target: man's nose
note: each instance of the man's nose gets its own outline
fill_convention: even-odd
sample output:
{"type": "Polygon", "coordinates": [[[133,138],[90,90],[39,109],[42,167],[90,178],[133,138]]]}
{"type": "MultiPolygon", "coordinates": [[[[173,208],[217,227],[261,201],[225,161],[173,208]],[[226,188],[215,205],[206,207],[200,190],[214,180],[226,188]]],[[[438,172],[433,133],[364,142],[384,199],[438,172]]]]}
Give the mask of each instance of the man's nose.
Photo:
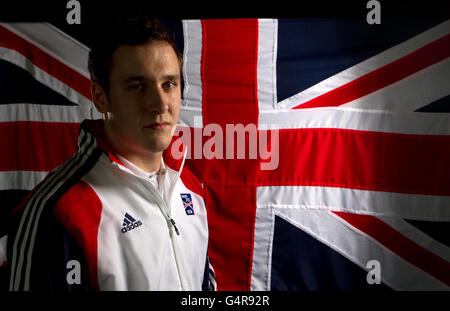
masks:
{"type": "Polygon", "coordinates": [[[152,113],[162,114],[166,112],[169,108],[169,105],[167,96],[163,91],[158,89],[153,92],[147,100],[149,108],[150,109],[152,113]]]}

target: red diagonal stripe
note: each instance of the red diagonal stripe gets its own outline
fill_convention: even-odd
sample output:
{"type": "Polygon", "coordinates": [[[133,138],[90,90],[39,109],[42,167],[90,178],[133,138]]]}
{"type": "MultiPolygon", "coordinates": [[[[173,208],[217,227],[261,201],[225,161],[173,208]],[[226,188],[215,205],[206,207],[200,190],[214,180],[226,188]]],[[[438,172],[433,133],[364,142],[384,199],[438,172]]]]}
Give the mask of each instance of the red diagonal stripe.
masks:
{"type": "Polygon", "coordinates": [[[43,51],[31,43],[0,25],[0,46],[14,50],[23,55],[33,63],[33,64],[75,90],[87,98],[91,100],[90,85],[90,80],[57,59],[43,51]]]}
{"type": "Polygon", "coordinates": [[[427,67],[432,65],[450,56],[450,35],[446,36],[431,43],[389,64],[371,72],[346,84],[324,94],[293,108],[294,109],[299,109],[334,106],[339,106],[383,88],[427,67]]]}
{"type": "Polygon", "coordinates": [[[428,273],[444,283],[450,286],[450,263],[444,259],[432,253],[400,233],[390,226],[376,217],[367,215],[361,215],[342,212],[333,212],[337,215],[361,231],[372,237],[386,247],[407,261],[428,273]]]}
{"type": "Polygon", "coordinates": [[[279,131],[279,164],[277,170],[267,171],[259,171],[254,177],[255,184],[263,186],[290,185],[299,185],[340,187],[367,190],[434,195],[450,195],[450,135],[410,135],[339,129],[291,129],[279,131]]]}
{"type": "Polygon", "coordinates": [[[77,149],[78,123],[56,123],[24,121],[16,122],[4,122],[0,123],[0,139],[2,152],[0,154],[0,171],[15,171],[19,170],[36,171],[49,171],[66,161],[77,149]]]}

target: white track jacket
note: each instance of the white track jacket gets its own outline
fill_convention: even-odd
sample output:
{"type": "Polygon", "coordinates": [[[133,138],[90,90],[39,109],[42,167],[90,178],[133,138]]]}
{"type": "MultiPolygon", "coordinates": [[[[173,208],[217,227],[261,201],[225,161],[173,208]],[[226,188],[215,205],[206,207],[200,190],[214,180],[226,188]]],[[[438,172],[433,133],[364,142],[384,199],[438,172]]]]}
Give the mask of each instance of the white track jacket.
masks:
{"type": "Polygon", "coordinates": [[[183,167],[184,160],[174,160],[168,152],[164,152],[165,173],[158,190],[152,182],[129,169],[116,157],[104,138],[102,120],[84,120],[80,127],[78,143],[80,149],[68,161],[51,172],[25,199],[17,210],[16,223],[8,237],[8,269],[10,273],[9,290],[210,290],[216,288],[214,273],[207,257],[208,237],[207,216],[200,183],[188,169],[183,167]]]}

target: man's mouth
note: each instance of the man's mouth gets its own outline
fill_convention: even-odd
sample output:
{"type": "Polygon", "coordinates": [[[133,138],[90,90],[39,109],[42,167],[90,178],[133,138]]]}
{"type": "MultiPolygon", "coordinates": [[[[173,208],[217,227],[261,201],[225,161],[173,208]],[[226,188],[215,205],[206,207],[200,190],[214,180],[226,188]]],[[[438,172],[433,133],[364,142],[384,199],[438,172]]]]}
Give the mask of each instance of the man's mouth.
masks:
{"type": "Polygon", "coordinates": [[[170,123],[168,122],[163,122],[159,123],[155,122],[145,126],[145,128],[155,129],[156,130],[160,130],[164,129],[170,125],[170,123]]]}

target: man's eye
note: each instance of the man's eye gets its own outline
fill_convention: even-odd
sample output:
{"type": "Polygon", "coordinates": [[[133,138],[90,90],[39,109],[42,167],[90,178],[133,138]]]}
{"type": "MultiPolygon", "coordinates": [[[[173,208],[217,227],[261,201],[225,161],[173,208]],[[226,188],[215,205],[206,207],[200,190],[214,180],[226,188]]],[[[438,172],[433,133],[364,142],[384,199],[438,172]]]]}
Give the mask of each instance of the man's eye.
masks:
{"type": "Polygon", "coordinates": [[[164,82],[162,85],[164,89],[169,89],[177,85],[176,82],[172,81],[166,81],[168,82],[164,82]]]}
{"type": "Polygon", "coordinates": [[[144,84],[140,83],[135,83],[128,86],[128,88],[132,90],[141,90],[144,86],[144,84]]]}

